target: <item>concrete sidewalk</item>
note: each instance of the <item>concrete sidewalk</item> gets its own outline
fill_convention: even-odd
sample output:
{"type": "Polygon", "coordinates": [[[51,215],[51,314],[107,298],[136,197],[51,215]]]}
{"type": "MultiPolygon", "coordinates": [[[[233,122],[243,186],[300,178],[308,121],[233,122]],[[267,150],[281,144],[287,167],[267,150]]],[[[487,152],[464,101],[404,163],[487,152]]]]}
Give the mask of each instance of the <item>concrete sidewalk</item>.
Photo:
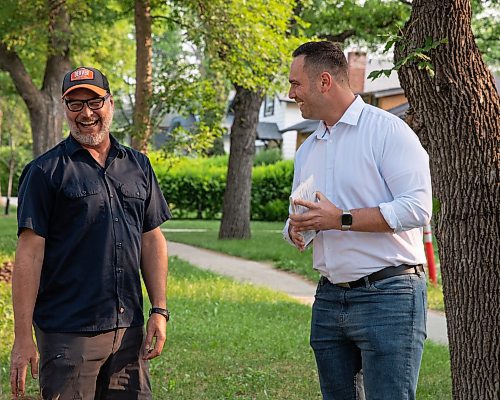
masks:
{"type": "MultiPolygon", "coordinates": [[[[200,268],[231,277],[238,281],[250,283],[266,287],[286,293],[305,304],[312,305],[316,288],[316,285],[297,275],[279,270],[266,263],[252,261],[224,254],[179,243],[169,241],[168,245],[169,255],[178,257],[200,268]]],[[[427,321],[427,333],[430,340],[442,344],[448,344],[446,320],[443,314],[429,310],[427,321]]]]}

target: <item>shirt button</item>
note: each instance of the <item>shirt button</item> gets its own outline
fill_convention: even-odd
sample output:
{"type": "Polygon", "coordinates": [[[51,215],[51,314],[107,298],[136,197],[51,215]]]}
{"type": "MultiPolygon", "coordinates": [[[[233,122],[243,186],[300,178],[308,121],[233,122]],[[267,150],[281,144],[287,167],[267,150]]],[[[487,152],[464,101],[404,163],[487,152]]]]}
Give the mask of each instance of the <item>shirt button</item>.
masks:
{"type": "Polygon", "coordinates": [[[110,197],[113,198],[115,196],[112,194],[110,194],[110,197]]]}
{"type": "Polygon", "coordinates": [[[116,246],[118,247],[116,248],[121,248],[122,247],[122,243],[120,242],[118,242],[116,246]]]}
{"type": "Polygon", "coordinates": [[[122,307],[119,308],[119,313],[122,314],[124,313],[125,309],[122,307]]]}
{"type": "Polygon", "coordinates": [[[117,222],[118,222],[118,218],[114,218],[114,221],[117,222]]]}
{"type": "Polygon", "coordinates": [[[81,192],[82,195],[86,195],[87,192],[85,190],[81,192]]]}
{"type": "Polygon", "coordinates": [[[136,192],[136,195],[139,196],[140,194],[140,192],[136,192]]]}
{"type": "Polygon", "coordinates": [[[122,268],[118,268],[117,271],[118,275],[120,273],[122,273],[123,269],[122,268]]]}

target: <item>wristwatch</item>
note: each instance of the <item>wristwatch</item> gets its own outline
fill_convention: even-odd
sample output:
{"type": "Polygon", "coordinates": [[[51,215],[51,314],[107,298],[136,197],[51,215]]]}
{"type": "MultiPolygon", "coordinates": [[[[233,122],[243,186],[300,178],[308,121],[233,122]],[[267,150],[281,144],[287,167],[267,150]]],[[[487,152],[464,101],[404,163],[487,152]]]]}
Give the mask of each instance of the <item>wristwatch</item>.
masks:
{"type": "Polygon", "coordinates": [[[166,309],[161,308],[157,307],[152,307],[149,311],[149,316],[150,316],[154,313],[160,314],[160,315],[164,316],[167,322],[169,321],[170,317],[170,312],[166,309]]]}
{"type": "Polygon", "coordinates": [[[348,210],[343,210],[343,212],[341,218],[341,230],[344,231],[348,231],[351,229],[352,221],[352,215],[350,211],[348,210]]]}

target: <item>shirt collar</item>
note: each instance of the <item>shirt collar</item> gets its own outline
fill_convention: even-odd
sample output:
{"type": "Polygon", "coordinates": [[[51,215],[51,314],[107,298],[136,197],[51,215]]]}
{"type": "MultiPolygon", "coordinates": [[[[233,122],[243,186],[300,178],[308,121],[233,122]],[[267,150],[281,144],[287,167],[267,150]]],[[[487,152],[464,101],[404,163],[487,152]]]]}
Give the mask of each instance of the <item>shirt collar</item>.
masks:
{"type": "MultiPolygon", "coordinates": [[[[65,141],[65,145],[66,151],[69,156],[73,156],[77,151],[84,149],[78,141],[77,141],[70,133],[65,141]]],[[[111,147],[117,149],[119,158],[125,156],[125,150],[121,144],[110,134],[111,147]]]]}
{"type": "MultiPolygon", "coordinates": [[[[356,126],[358,122],[364,107],[366,103],[362,100],[361,96],[357,95],[355,99],[344,113],[338,122],[334,126],[342,123],[354,126],[356,126]]],[[[329,128],[324,121],[321,121],[315,133],[317,139],[321,139],[324,140],[328,138],[330,132],[329,128]]]]}

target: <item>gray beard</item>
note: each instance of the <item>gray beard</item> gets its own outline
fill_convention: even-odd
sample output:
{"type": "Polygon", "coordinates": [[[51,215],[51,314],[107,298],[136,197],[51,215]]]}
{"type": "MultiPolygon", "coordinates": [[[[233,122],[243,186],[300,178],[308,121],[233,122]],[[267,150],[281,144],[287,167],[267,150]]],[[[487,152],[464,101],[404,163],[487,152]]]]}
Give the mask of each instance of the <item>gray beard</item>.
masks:
{"type": "Polygon", "coordinates": [[[71,131],[72,136],[81,144],[84,145],[93,146],[97,146],[102,143],[109,131],[110,130],[106,131],[102,128],[101,130],[98,134],[94,136],[83,134],[81,134],[78,130],[74,131],[71,131]]]}
{"type": "Polygon", "coordinates": [[[100,145],[105,139],[109,135],[111,123],[113,117],[113,113],[109,114],[109,119],[102,119],[102,129],[95,135],[82,134],[77,127],[76,122],[75,124],[71,123],[67,120],[70,130],[71,135],[77,140],[80,144],[94,147],[100,145]]]}

